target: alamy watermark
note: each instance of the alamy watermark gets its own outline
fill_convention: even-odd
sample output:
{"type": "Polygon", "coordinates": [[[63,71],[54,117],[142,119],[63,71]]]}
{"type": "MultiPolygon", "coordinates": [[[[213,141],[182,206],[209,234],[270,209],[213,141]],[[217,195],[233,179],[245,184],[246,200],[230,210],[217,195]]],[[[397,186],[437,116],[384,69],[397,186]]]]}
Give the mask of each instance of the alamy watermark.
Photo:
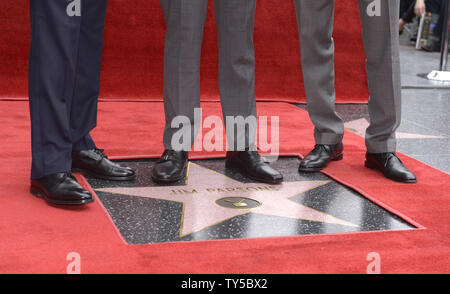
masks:
{"type": "Polygon", "coordinates": [[[369,3],[367,7],[366,12],[370,17],[377,16],[381,16],[381,0],[375,0],[370,3],[369,3]]]}
{"type": "Polygon", "coordinates": [[[67,254],[66,259],[69,262],[66,268],[66,273],[69,274],[81,274],[81,257],[79,253],[75,252],[71,252],[67,254]]]}
{"type": "Polygon", "coordinates": [[[260,116],[258,119],[254,116],[227,116],[224,123],[221,117],[213,115],[202,118],[202,108],[194,108],[194,119],[193,123],[188,116],[176,116],[171,122],[171,127],[176,130],[171,139],[171,149],[178,151],[182,150],[187,151],[191,150],[196,151],[243,151],[247,150],[256,151],[255,143],[261,152],[270,154],[270,161],[276,160],[279,155],[279,116],[271,116],[270,119],[266,116],[260,116]],[[226,131],[226,138],[224,138],[224,126],[226,131]]]}
{"type": "Polygon", "coordinates": [[[367,255],[366,260],[370,262],[367,267],[366,269],[366,273],[369,274],[381,274],[381,258],[379,253],[375,252],[371,252],[367,255]]]}
{"type": "Polygon", "coordinates": [[[71,17],[77,16],[81,16],[81,8],[82,10],[81,4],[81,0],[70,0],[70,2],[67,6],[66,11],[67,15],[71,17]]]}

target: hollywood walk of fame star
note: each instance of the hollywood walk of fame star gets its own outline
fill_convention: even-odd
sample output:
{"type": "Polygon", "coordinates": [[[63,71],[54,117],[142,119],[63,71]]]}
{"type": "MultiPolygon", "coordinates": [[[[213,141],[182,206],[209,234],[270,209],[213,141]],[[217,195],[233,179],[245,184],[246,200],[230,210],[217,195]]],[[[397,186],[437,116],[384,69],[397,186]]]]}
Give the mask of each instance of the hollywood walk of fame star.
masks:
{"type": "Polygon", "coordinates": [[[179,202],[183,204],[183,208],[180,232],[180,238],[235,217],[249,213],[255,213],[296,219],[358,227],[354,224],[295,202],[289,199],[299,194],[326,184],[331,181],[303,181],[285,182],[279,185],[273,185],[258,183],[242,183],[224,175],[196,164],[190,162],[185,186],[161,186],[139,187],[120,187],[95,189],[97,191],[128,196],[134,196],[179,202]],[[230,202],[232,208],[220,205],[220,201],[230,202]],[[251,201],[259,205],[249,205],[251,201]]]}

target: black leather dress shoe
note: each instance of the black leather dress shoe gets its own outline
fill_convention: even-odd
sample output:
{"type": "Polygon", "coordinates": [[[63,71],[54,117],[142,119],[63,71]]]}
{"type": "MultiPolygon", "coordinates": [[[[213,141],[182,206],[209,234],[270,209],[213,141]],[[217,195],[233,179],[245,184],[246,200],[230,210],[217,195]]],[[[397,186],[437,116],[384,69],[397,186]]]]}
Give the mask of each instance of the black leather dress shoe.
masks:
{"type": "Polygon", "coordinates": [[[123,167],[118,164],[111,162],[104,153],[104,150],[100,149],[95,149],[91,150],[86,150],[74,152],[72,154],[72,170],[75,172],[80,172],[92,177],[108,180],[115,180],[119,181],[134,180],[136,176],[134,171],[130,168],[126,167],[123,167]]]}
{"type": "Polygon", "coordinates": [[[342,142],[334,145],[316,144],[314,149],[302,160],[299,166],[299,171],[304,172],[317,172],[327,167],[330,161],[338,161],[343,159],[343,147],[344,149],[342,142]]]}
{"type": "Polygon", "coordinates": [[[235,151],[233,152],[227,152],[226,165],[227,168],[237,169],[244,175],[251,179],[261,182],[272,184],[280,184],[283,180],[283,176],[279,172],[275,170],[262,160],[260,156],[257,151],[235,151]]]}
{"type": "Polygon", "coordinates": [[[366,157],[365,166],[370,169],[379,170],[383,173],[384,176],[395,181],[406,183],[416,183],[417,181],[416,177],[410,170],[405,167],[401,161],[393,151],[388,153],[366,153],[366,157]]]}
{"type": "Polygon", "coordinates": [[[55,173],[36,180],[32,180],[31,183],[30,192],[37,197],[43,197],[48,202],[52,204],[65,205],[78,205],[90,203],[94,201],[91,194],[80,185],[71,173],[55,173]]]}
{"type": "Polygon", "coordinates": [[[165,150],[163,154],[152,170],[152,178],[155,182],[160,183],[170,183],[178,181],[184,177],[184,171],[188,163],[188,152],[184,151],[165,150]]]}

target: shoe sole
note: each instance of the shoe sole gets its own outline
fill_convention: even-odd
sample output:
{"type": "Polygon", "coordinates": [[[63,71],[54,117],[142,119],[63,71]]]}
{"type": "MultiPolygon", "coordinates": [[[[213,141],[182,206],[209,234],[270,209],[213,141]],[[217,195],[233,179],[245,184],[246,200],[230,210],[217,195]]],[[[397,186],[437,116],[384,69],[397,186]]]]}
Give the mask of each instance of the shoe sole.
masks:
{"type": "Polygon", "coordinates": [[[330,162],[334,161],[338,161],[343,160],[343,153],[341,153],[330,159],[328,160],[324,166],[320,167],[309,168],[305,168],[299,167],[298,171],[299,170],[301,172],[318,172],[326,168],[330,162]]]}
{"type": "Polygon", "coordinates": [[[275,181],[272,181],[265,178],[261,178],[259,177],[248,173],[243,170],[240,165],[231,160],[226,160],[225,163],[225,167],[229,169],[235,170],[237,171],[246,177],[255,181],[264,183],[273,184],[279,184],[283,182],[283,178],[279,180],[275,181]]]}
{"type": "Polygon", "coordinates": [[[40,188],[35,186],[31,186],[30,189],[30,193],[34,196],[45,199],[48,203],[52,204],[61,205],[71,205],[71,206],[88,204],[94,202],[93,198],[85,200],[70,201],[58,200],[53,199],[48,197],[46,193],[40,188]]]}
{"type": "Polygon", "coordinates": [[[74,168],[73,167],[72,172],[77,173],[81,173],[89,177],[105,180],[118,181],[131,181],[136,179],[136,175],[125,177],[113,177],[97,174],[88,170],[78,168],[74,168]]]}
{"type": "Polygon", "coordinates": [[[159,184],[169,184],[177,182],[181,180],[182,178],[183,180],[183,176],[177,177],[179,178],[171,179],[162,179],[156,178],[152,175],[151,177],[153,181],[159,184]]]}
{"type": "Polygon", "coordinates": [[[383,172],[383,171],[376,163],[366,160],[364,166],[365,164],[365,167],[372,170],[376,170],[381,172],[385,177],[394,181],[404,183],[417,183],[417,180],[404,180],[400,179],[390,176],[383,172]]]}

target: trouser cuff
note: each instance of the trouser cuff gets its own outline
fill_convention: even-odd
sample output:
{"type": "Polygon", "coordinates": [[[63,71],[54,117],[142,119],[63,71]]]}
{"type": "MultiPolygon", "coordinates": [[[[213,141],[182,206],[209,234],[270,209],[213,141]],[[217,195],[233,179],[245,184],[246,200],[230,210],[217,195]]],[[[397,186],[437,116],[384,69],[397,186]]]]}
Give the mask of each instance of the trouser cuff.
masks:
{"type": "Polygon", "coordinates": [[[341,135],[333,133],[320,133],[316,131],[315,131],[314,135],[316,144],[330,145],[334,145],[339,143],[342,142],[343,138],[343,135],[341,135]]]}
{"type": "Polygon", "coordinates": [[[74,144],[73,145],[72,151],[78,151],[87,150],[91,150],[96,148],[96,146],[91,136],[89,134],[87,135],[74,144]]]}
{"type": "Polygon", "coordinates": [[[394,139],[390,139],[390,140],[383,142],[371,142],[367,140],[366,141],[367,151],[370,153],[382,153],[395,152],[396,150],[396,140],[394,139]]]}

